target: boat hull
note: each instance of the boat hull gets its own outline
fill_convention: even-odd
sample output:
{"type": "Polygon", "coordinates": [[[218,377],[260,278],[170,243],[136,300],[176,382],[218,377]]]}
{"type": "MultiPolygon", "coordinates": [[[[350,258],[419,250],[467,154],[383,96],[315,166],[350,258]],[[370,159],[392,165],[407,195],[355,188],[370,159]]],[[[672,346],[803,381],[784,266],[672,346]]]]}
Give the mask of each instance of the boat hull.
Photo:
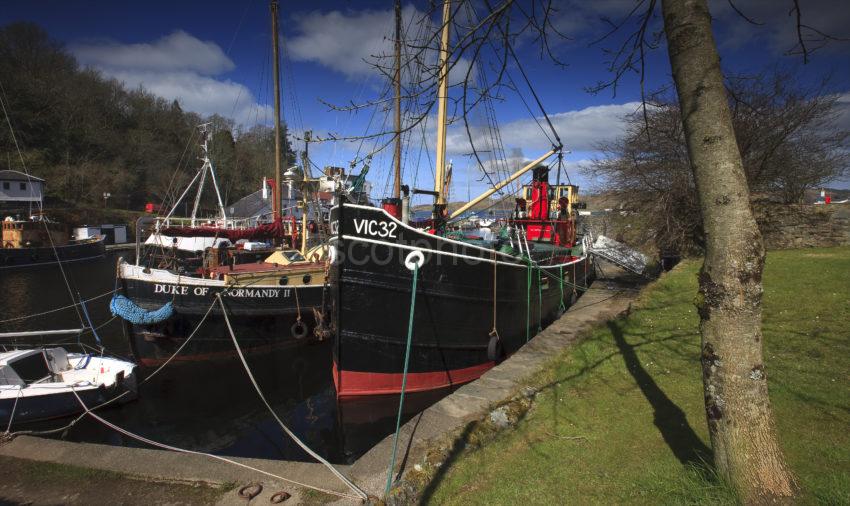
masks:
{"type": "Polygon", "coordinates": [[[499,360],[515,352],[540,330],[554,320],[575,297],[570,284],[587,286],[593,273],[586,258],[568,256],[542,269],[530,267],[514,256],[435,236],[408,227],[381,210],[347,204],[334,209],[331,218],[336,231],[331,274],[331,309],[337,334],[334,350],[334,377],[340,397],[396,393],[401,391],[411,298],[412,273],[404,261],[414,249],[423,253],[423,263],[418,273],[409,368],[405,391],[423,391],[454,386],[476,379],[499,360]],[[489,350],[495,320],[498,343],[489,350]],[[497,287],[494,305],[494,280],[497,287]],[[559,277],[568,283],[558,283],[559,277]]]}
{"type": "Polygon", "coordinates": [[[57,261],[68,262],[91,260],[103,258],[105,254],[104,237],[61,246],[55,248],[47,247],[25,248],[0,248],[0,269],[7,269],[56,264],[57,261]]]}
{"type": "Polygon", "coordinates": [[[222,283],[201,278],[182,277],[179,282],[158,279],[154,276],[144,279],[122,276],[120,282],[123,293],[136,304],[145,309],[155,310],[171,302],[175,313],[165,321],[142,326],[124,321],[134,356],[142,366],[151,367],[159,365],[174,355],[191,335],[191,340],[173,360],[178,361],[201,361],[232,358],[236,352],[219,303],[216,296],[220,294],[240,347],[247,352],[260,352],[274,347],[295,346],[312,339],[316,323],[312,308],[322,306],[324,285],[227,287],[222,283]],[[292,331],[300,317],[307,333],[305,337],[292,331]],[[208,309],[210,310],[202,328],[192,336],[192,332],[200,325],[208,309]]]}
{"type": "Polygon", "coordinates": [[[86,407],[93,408],[124,394],[120,399],[113,401],[111,405],[117,406],[137,399],[137,384],[135,372],[132,372],[119,383],[109,386],[100,385],[96,386],[77,388],[76,393],[69,391],[48,395],[22,396],[16,400],[15,398],[6,398],[0,399],[0,425],[6,427],[9,423],[9,417],[13,416],[13,427],[22,424],[66,417],[76,415],[85,411],[81,405],[80,400],[84,403],[86,407]]]}

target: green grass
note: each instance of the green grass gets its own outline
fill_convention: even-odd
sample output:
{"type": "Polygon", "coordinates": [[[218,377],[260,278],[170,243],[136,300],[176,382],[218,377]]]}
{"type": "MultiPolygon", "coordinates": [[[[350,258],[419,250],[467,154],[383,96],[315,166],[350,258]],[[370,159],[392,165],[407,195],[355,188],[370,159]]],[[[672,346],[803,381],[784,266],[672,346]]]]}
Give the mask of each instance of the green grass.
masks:
{"type": "MultiPolygon", "coordinates": [[[[470,445],[444,462],[423,496],[426,502],[438,504],[574,504],[603,503],[676,504],[727,504],[735,502],[734,495],[713,472],[703,406],[699,360],[698,318],[693,303],[697,287],[698,261],[687,261],[647,289],[626,318],[606,324],[550,364],[534,381],[542,390],[534,404],[514,430],[498,432],[486,446],[470,445]]],[[[802,502],[813,504],[850,504],[850,259],[850,248],[769,252],[765,274],[764,321],[765,362],[780,441],[803,490],[802,502]]]]}

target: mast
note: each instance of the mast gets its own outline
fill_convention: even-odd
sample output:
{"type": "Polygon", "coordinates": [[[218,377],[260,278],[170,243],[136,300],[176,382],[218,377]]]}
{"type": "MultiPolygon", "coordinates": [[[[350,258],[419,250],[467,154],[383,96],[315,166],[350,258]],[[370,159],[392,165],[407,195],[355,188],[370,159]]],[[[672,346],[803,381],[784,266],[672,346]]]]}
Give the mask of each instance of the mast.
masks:
{"type": "Polygon", "coordinates": [[[399,199],[401,196],[401,135],[401,28],[401,4],[400,0],[396,0],[395,5],[395,74],[394,79],[395,93],[395,176],[393,194],[394,198],[399,199]]]}
{"type": "Polygon", "coordinates": [[[281,201],[280,197],[281,179],[281,144],[280,97],[280,79],[279,58],[278,35],[278,0],[271,0],[272,34],[273,63],[274,79],[274,121],[275,143],[275,172],[273,198],[272,208],[273,212],[273,219],[276,223],[281,217],[281,201]]]}
{"type": "Polygon", "coordinates": [[[436,204],[441,206],[446,203],[444,186],[445,180],[446,134],[448,87],[448,60],[449,54],[448,50],[450,31],[450,19],[451,15],[450,0],[444,0],[443,9],[443,25],[439,57],[438,84],[438,94],[436,154],[435,180],[436,204]]]}

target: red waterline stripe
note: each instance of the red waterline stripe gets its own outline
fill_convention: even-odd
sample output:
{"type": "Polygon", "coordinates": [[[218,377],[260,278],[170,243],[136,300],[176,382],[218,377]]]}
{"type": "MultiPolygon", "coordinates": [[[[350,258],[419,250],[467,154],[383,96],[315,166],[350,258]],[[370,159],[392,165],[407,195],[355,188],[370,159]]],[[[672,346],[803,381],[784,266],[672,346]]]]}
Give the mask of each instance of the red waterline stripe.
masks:
{"type": "MultiPolygon", "coordinates": [[[[339,370],[335,360],[333,366],[333,376],[338,397],[347,397],[401,393],[403,373],[380,373],[339,370]]],[[[405,392],[419,392],[444,388],[458,385],[475,380],[495,365],[494,361],[461,369],[424,372],[408,373],[405,392]]]]}

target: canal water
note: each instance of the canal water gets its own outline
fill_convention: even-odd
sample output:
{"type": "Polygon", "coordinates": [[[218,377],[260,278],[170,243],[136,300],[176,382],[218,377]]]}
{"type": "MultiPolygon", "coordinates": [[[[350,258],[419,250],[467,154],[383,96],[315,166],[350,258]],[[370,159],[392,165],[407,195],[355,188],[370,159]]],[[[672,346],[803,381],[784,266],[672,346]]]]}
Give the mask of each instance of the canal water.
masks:
{"type": "MultiPolygon", "coordinates": [[[[124,429],[152,440],[181,448],[229,456],[308,461],[312,460],[282,430],[257,395],[238,358],[207,363],[171,363],[140,388],[138,399],[122,406],[99,410],[99,415],[124,429]]],[[[331,341],[263,354],[248,355],[247,360],[263,392],[277,414],[311,448],[334,463],[351,463],[394,430],[398,406],[398,395],[337,401],[331,374],[331,341]]],[[[0,271],[0,333],[22,330],[80,329],[82,317],[72,305],[75,300],[89,300],[85,306],[108,354],[129,358],[131,354],[120,319],[113,319],[108,307],[115,284],[115,268],[119,253],[112,253],[102,260],[64,265],[64,273],[57,265],[0,271]]],[[[148,446],[105,427],[89,416],[74,427],[56,436],[65,440],[138,447],[148,446]]],[[[406,395],[404,422],[444,396],[447,392],[406,395]]],[[[63,419],[22,426],[18,429],[50,429],[66,425],[69,420],[63,419]]],[[[72,351],[80,350],[76,336],[50,339],[72,351]]],[[[37,345],[42,342],[6,341],[1,344],[7,348],[37,345]]],[[[80,340],[91,347],[96,345],[94,335],[87,331],[80,340]]]]}

